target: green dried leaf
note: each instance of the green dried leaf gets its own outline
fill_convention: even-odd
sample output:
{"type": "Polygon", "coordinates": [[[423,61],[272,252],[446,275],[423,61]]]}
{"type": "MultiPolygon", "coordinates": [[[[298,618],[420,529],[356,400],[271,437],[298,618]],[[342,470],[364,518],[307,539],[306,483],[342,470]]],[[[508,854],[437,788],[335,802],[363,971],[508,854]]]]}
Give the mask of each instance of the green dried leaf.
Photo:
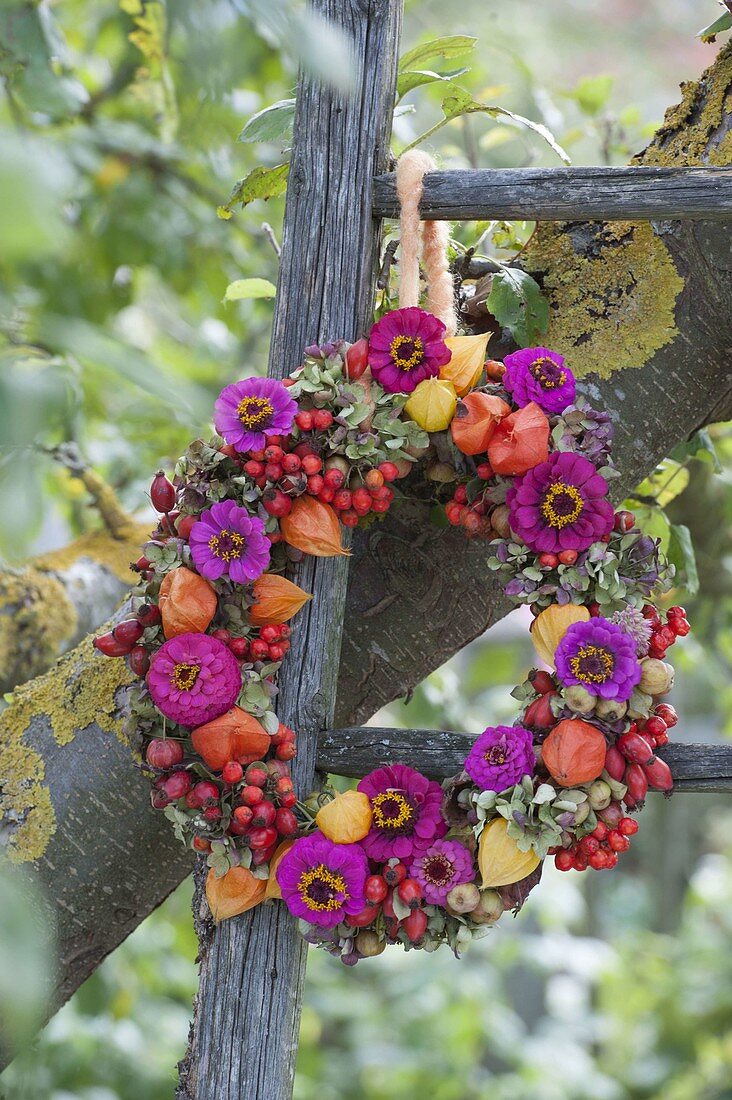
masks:
{"type": "Polygon", "coordinates": [[[244,178],[236,183],[224,209],[230,211],[235,205],[239,204],[243,207],[257,199],[267,200],[285,194],[289,172],[289,161],[273,167],[258,166],[244,178]]]}
{"type": "Polygon", "coordinates": [[[224,297],[225,302],[245,299],[270,299],[276,296],[276,287],[270,281],[263,278],[245,278],[234,281],[228,285],[224,297]]]}
{"type": "Polygon", "coordinates": [[[268,142],[290,142],[292,137],[296,102],[294,98],[288,98],[269,105],[250,117],[240,133],[237,140],[245,143],[268,142]]]}
{"type": "Polygon", "coordinates": [[[549,305],[535,280],[527,273],[518,268],[503,268],[493,276],[491,291],[485,305],[502,327],[507,328],[517,344],[524,347],[533,345],[547,330],[549,318],[549,305]]]}
{"type": "Polygon", "coordinates": [[[477,42],[477,38],[465,35],[450,35],[431,40],[415,47],[403,55],[399,63],[399,72],[404,73],[415,68],[419,68],[428,62],[438,58],[449,60],[463,55],[473,50],[477,42]]]}

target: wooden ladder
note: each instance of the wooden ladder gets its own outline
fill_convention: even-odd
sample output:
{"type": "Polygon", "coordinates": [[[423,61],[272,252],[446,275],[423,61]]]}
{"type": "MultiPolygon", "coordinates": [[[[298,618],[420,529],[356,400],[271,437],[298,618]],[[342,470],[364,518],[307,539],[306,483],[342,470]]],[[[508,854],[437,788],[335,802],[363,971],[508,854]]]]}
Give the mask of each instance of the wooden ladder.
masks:
{"type": "MultiPolygon", "coordinates": [[[[304,73],[300,76],[269,371],[270,377],[283,378],[299,365],[304,347],[339,337],[354,341],[366,331],[372,314],[382,218],[398,216],[393,174],[387,174],[402,17],[402,0],[311,0],[311,8],[343,30],[353,44],[353,67],[361,76],[352,98],[304,73]]],[[[189,1058],[183,1063],[179,1097],[189,1100],[287,1100],[292,1091],[307,948],[284,904],[268,904],[222,924],[201,941],[201,981],[190,1038],[189,1058]]],[[[471,739],[454,732],[363,728],[332,730],[349,559],[308,559],[291,569],[291,578],[315,595],[295,619],[292,646],[279,679],[278,716],[297,731],[298,754],[292,771],[299,792],[313,788],[316,769],[359,777],[380,764],[402,759],[432,777],[443,778],[460,770],[471,739]]],[[[423,214],[432,219],[541,219],[732,218],[732,168],[535,168],[518,170],[436,172],[425,178],[423,214]]],[[[732,747],[675,745],[664,751],[682,790],[732,790],[732,747]]]]}

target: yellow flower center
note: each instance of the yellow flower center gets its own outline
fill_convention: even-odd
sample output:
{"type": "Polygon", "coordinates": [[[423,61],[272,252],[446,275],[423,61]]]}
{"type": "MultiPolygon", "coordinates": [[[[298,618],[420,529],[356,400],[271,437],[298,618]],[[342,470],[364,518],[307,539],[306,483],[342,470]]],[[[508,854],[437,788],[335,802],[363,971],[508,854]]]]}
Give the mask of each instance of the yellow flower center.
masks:
{"type": "Polygon", "coordinates": [[[243,427],[250,430],[254,430],[266,426],[274,412],[274,408],[269,400],[263,397],[247,396],[240,401],[237,407],[237,414],[243,427]]]}
{"type": "Polygon", "coordinates": [[[176,663],[173,670],[172,681],[177,689],[183,691],[189,691],[196,683],[200,670],[200,666],[195,664],[180,663],[176,663]]]}
{"type": "Polygon", "coordinates": [[[396,365],[403,371],[409,371],[420,365],[425,358],[423,340],[419,337],[411,337],[404,335],[397,335],[390,345],[390,354],[396,365]]]}
{"type": "Polygon", "coordinates": [[[297,889],[305,905],[313,911],[333,911],[339,909],[350,897],[343,877],[329,870],[324,864],[320,864],[302,873],[297,889]]]}
{"type": "Polygon", "coordinates": [[[484,754],[484,758],[488,763],[496,765],[503,765],[506,761],[506,751],[504,746],[500,745],[492,745],[484,754]]]}
{"type": "Polygon", "coordinates": [[[550,357],[540,357],[533,361],[530,367],[530,372],[536,381],[545,389],[552,389],[560,387],[566,383],[566,372],[562,370],[550,357]]]}
{"type": "Polygon", "coordinates": [[[570,668],[574,677],[584,683],[593,684],[603,683],[611,677],[614,669],[614,658],[612,653],[604,648],[590,644],[579,648],[576,654],[569,661],[570,668]]]}
{"type": "Polygon", "coordinates": [[[215,556],[227,562],[240,558],[245,548],[245,540],[242,535],[225,528],[217,535],[212,535],[208,544],[209,548],[215,556]]]}
{"type": "Polygon", "coordinates": [[[582,513],[584,506],[584,501],[580,491],[574,486],[559,481],[550,486],[544,497],[541,506],[542,515],[550,526],[559,529],[575,522],[582,513]]]}
{"type": "Polygon", "coordinates": [[[414,816],[413,808],[407,799],[397,791],[390,790],[381,793],[371,799],[371,804],[373,816],[373,823],[377,828],[391,831],[398,830],[403,830],[412,823],[414,816]]]}

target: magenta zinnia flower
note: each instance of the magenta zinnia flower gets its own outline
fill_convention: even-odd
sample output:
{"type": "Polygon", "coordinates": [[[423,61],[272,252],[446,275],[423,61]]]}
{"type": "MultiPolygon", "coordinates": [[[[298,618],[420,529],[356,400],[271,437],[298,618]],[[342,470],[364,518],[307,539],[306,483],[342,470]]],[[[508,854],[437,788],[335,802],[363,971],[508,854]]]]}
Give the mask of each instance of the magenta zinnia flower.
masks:
{"type": "Polygon", "coordinates": [[[405,860],[423,853],[436,838],[442,837],[447,829],[441,814],[442,792],[440,785],[405,765],[397,764],[377,769],[362,779],[357,788],[369,797],[373,816],[371,830],[360,843],[370,858],[378,862],[383,862],[393,857],[405,860]]]}
{"type": "Polygon", "coordinates": [[[411,865],[409,874],[422,885],[424,899],[428,904],[443,905],[449,892],[459,884],[473,881],[476,873],[473,857],[469,850],[462,844],[452,840],[438,839],[421,855],[411,865]]]}
{"type": "Polygon", "coordinates": [[[534,467],[516,481],[507,494],[510,526],[518,538],[537,553],[559,552],[565,550],[582,551],[611,532],[613,528],[614,510],[607,498],[608,484],[588,459],[570,452],[554,452],[543,462],[534,467]]]}
{"type": "Polygon", "coordinates": [[[505,372],[502,381],[505,388],[520,408],[534,401],[548,414],[559,414],[574,402],[576,389],[574,376],[566,366],[563,356],[542,347],[521,349],[504,357],[505,372]]]}
{"type": "Polygon", "coordinates": [[[267,436],[286,434],[290,431],[297,409],[296,403],[289,395],[287,388],[278,380],[256,377],[230,384],[223,389],[215,402],[214,421],[217,432],[238,451],[260,450],[267,447],[267,436]]]}
{"type": "Polygon", "coordinates": [[[276,871],[276,877],[285,903],[293,915],[321,927],[331,928],[343,921],[346,915],[360,912],[365,906],[364,884],[369,872],[367,857],[359,844],[334,844],[318,831],[310,835],[299,838],[281,859],[276,871]]]}
{"type": "Polygon", "coordinates": [[[211,509],[204,511],[191,529],[189,539],[192,559],[199,573],[210,580],[216,580],[226,573],[234,583],[245,584],[258,578],[266,569],[269,563],[271,544],[265,533],[264,523],[258,516],[254,516],[230,499],[214,504],[211,509]]]}
{"type": "Polygon", "coordinates": [[[517,726],[499,726],[487,728],[476,740],[465,762],[465,769],[479,788],[499,792],[503,791],[519,782],[524,776],[533,774],[536,759],[533,749],[533,738],[530,730],[517,726]]]}
{"type": "Polygon", "coordinates": [[[369,337],[368,359],[373,377],[388,393],[411,393],[420,381],[439,375],[439,368],[450,360],[452,354],[443,339],[446,331],[445,325],[435,316],[417,307],[408,307],[395,310],[385,315],[372,327],[369,337]]]}
{"type": "Polygon", "coordinates": [[[580,685],[592,694],[605,699],[625,701],[630,698],[641,677],[641,667],[636,655],[636,643],[633,637],[616,624],[602,617],[595,617],[587,621],[574,623],[568,629],[555,651],[555,662],[558,679],[566,686],[580,685]]]}
{"type": "Polygon", "coordinates": [[[174,722],[193,728],[212,720],[229,710],[234,704],[241,688],[241,672],[238,662],[226,645],[214,637],[198,633],[183,633],[165,642],[153,656],[147,678],[148,687],[154,703],[163,714],[174,722]]]}

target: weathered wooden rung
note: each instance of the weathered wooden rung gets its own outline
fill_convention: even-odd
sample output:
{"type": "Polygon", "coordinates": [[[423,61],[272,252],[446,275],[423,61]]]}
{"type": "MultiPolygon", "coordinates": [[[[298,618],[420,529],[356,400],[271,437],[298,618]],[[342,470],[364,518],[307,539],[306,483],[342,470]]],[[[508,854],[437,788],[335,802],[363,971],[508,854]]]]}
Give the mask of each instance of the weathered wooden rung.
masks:
{"type": "MultiPolygon", "coordinates": [[[[432,778],[441,780],[459,772],[475,737],[453,731],[388,729],[368,726],[331,730],[320,736],[316,766],[322,771],[352,777],[359,777],[384,764],[403,762],[432,778]]],[[[732,792],[732,745],[717,745],[676,743],[667,745],[657,753],[667,761],[674,775],[675,789],[681,791],[732,792]]]]}
{"type": "MultiPolygon", "coordinates": [[[[732,167],[640,167],[600,167],[457,170],[430,173],[425,178],[421,211],[423,218],[435,220],[480,220],[493,219],[555,221],[648,219],[723,219],[732,217],[732,167]]],[[[399,216],[394,173],[375,177],[373,211],[378,218],[399,216]]]]}

